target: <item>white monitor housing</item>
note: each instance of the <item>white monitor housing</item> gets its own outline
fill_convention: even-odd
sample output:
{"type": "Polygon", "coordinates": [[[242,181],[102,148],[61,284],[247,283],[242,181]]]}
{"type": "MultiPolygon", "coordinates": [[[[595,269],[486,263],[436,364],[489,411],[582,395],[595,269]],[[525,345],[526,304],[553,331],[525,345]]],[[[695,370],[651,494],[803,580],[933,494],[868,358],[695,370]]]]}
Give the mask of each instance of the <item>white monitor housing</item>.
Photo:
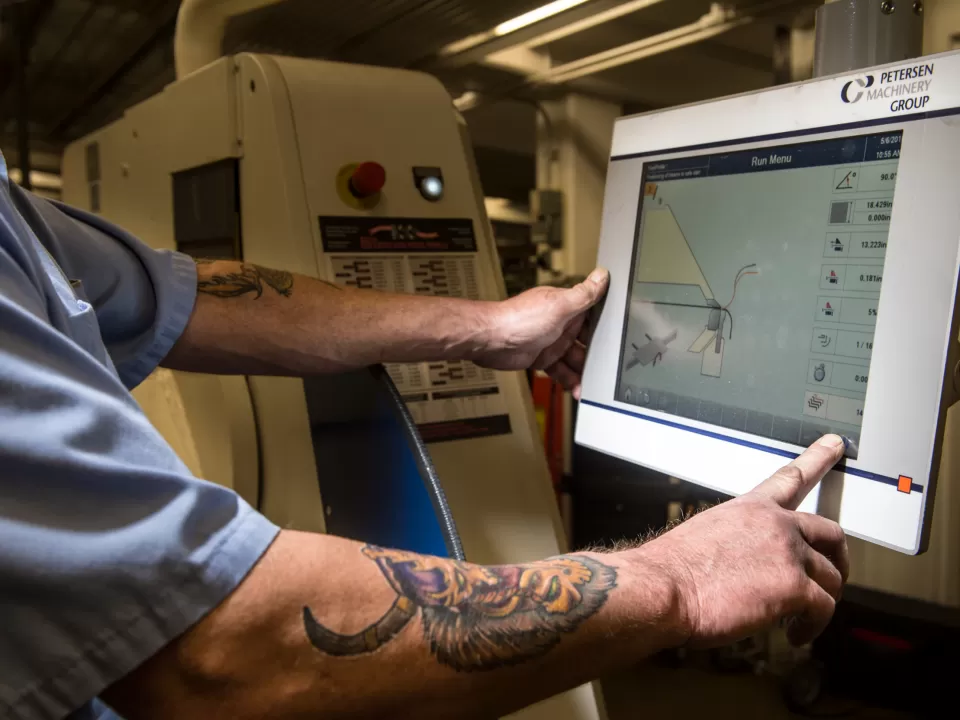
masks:
{"type": "Polygon", "coordinates": [[[745,493],[825,433],[838,433],[852,440],[846,457],[802,507],[837,519],[849,534],[912,555],[926,550],[947,409],[957,400],[958,327],[956,314],[960,220],[960,52],[623,119],[616,125],[606,191],[599,261],[612,274],[610,291],[594,332],[575,435],[580,444],[731,495],[745,493]]]}

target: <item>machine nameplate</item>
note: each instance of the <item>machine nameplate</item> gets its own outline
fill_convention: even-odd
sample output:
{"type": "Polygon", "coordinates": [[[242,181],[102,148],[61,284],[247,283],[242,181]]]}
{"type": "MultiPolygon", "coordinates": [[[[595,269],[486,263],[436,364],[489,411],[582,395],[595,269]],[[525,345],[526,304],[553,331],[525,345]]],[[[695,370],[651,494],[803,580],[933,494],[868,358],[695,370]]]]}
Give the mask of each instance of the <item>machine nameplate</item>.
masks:
{"type": "Polygon", "coordinates": [[[417,253],[424,252],[477,252],[477,247],[472,220],[465,219],[383,218],[377,217],[319,217],[319,225],[325,252],[417,253]]]}

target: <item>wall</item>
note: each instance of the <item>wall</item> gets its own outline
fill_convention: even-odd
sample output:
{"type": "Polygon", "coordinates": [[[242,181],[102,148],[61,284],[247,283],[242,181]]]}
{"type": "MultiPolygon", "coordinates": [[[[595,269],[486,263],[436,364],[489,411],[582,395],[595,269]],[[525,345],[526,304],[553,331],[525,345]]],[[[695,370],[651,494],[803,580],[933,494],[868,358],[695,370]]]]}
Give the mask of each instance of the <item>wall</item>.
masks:
{"type": "Polygon", "coordinates": [[[474,150],[483,192],[488,197],[506,198],[513,202],[526,205],[529,201],[529,195],[536,182],[535,161],[534,157],[536,138],[535,121],[537,110],[535,104],[509,100],[492,100],[464,112],[474,150]]]}
{"type": "Polygon", "coordinates": [[[464,113],[474,145],[534,157],[536,141],[535,119],[537,112],[535,104],[509,100],[497,100],[480,104],[464,113]]]}
{"type": "Polygon", "coordinates": [[[924,54],[938,53],[960,48],[960,0],[924,0],[924,54]]]}
{"type": "Polygon", "coordinates": [[[553,268],[568,275],[586,275],[594,268],[598,249],[606,176],[615,121],[622,113],[622,106],[587,96],[570,94],[561,100],[546,105],[550,121],[541,118],[539,124],[541,136],[537,173],[539,187],[562,190],[564,197],[564,223],[563,248],[552,255],[553,268]]]}

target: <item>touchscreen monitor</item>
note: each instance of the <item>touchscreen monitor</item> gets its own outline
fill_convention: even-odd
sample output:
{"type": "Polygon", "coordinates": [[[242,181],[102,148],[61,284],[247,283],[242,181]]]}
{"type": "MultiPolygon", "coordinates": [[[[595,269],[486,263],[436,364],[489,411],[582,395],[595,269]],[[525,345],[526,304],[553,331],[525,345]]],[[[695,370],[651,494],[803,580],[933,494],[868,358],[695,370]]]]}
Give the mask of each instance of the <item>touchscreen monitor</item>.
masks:
{"type": "Polygon", "coordinates": [[[836,519],[849,534],[907,553],[923,552],[929,542],[935,492],[948,433],[947,412],[960,398],[960,207],[956,169],[960,166],[960,53],[945,54],[617,120],[606,181],[597,264],[610,270],[610,286],[602,309],[592,316],[574,439],[579,444],[731,496],[746,493],[828,432],[849,440],[846,456],[806,498],[800,509],[836,519]]]}
{"type": "Polygon", "coordinates": [[[647,163],[644,170],[623,332],[617,395],[625,403],[797,445],[807,445],[830,431],[851,439],[849,457],[857,457],[860,427],[869,408],[865,403],[902,136],[896,131],[647,163]]]}

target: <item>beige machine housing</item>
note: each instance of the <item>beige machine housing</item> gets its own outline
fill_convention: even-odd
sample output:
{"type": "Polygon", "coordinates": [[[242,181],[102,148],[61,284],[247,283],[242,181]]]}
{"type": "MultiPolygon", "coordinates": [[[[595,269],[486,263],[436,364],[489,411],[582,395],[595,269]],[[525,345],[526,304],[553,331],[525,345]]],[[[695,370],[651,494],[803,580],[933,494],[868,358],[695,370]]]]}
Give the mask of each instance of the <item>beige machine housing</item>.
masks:
{"type": "MultiPolygon", "coordinates": [[[[470,259],[447,254],[442,259],[474,267],[474,294],[485,301],[504,297],[503,282],[464,123],[441,84],[430,76],[410,72],[251,54],[223,58],[167,87],[162,93],[128,110],[122,119],[68,147],[63,162],[64,198],[68,204],[96,212],[157,248],[176,248],[172,175],[232,158],[237,161],[243,260],[334,281],[336,255],[325,253],[318,217],[465,218],[472,221],[479,249],[470,259]],[[387,182],[377,206],[368,210],[349,206],[337,191],[337,174],[345,165],[373,160],[387,168],[387,182]],[[439,203],[424,199],[414,184],[411,167],[441,167],[446,191],[439,203]]],[[[160,370],[134,393],[150,418],[197,475],[234,488],[281,527],[324,532],[323,471],[315,462],[302,381],[278,378],[219,378],[160,370]]],[[[428,446],[459,529],[467,559],[481,563],[509,563],[544,558],[565,551],[561,525],[526,381],[521,373],[492,373],[482,376],[496,387],[511,425],[509,433],[433,444],[428,446]]],[[[602,717],[599,690],[586,685],[521,712],[517,717],[586,720],[602,717]]],[[[430,367],[389,367],[402,392],[417,372],[429,376],[430,367]]],[[[473,376],[482,371],[470,366],[462,371],[473,376]]],[[[424,407],[417,412],[428,415],[440,409],[424,407]]]]}

